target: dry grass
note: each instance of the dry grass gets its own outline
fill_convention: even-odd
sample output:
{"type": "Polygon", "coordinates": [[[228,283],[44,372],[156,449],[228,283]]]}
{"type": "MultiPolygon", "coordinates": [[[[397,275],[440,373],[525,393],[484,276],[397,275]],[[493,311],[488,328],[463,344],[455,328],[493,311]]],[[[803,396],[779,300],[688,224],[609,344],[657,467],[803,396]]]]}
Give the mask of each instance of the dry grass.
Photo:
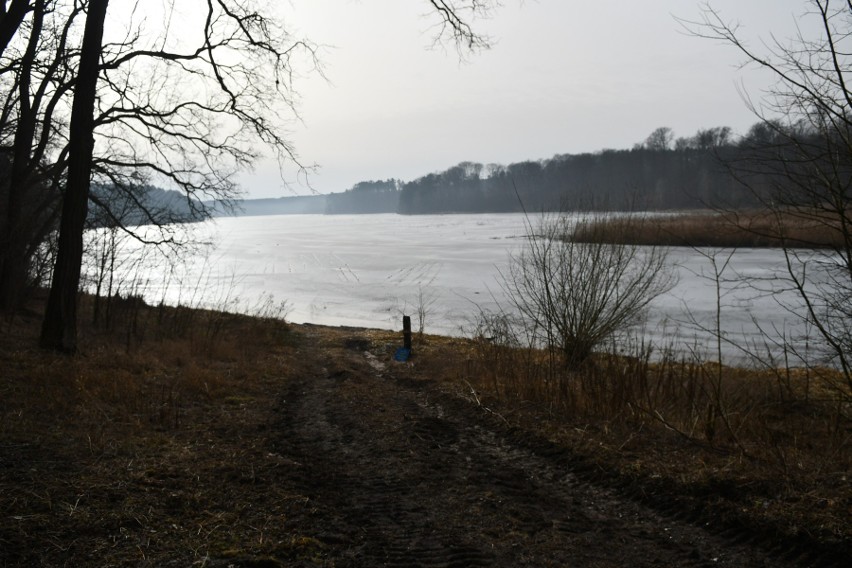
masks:
{"type": "Polygon", "coordinates": [[[782,213],[761,211],[716,213],[708,212],[630,219],[609,217],[598,221],[579,225],[573,235],[574,239],[581,242],[625,242],[630,244],[670,246],[713,247],[772,247],[833,248],[845,246],[844,236],[835,221],[823,218],[818,213],[800,212],[782,213]]]}
{"type": "MultiPolygon", "coordinates": [[[[140,306],[138,311],[115,319],[110,329],[82,328],[84,352],[74,359],[34,349],[39,324],[37,312],[2,323],[0,349],[0,510],[7,525],[0,529],[0,550],[27,550],[32,541],[45,545],[32,553],[32,564],[52,565],[71,555],[95,565],[146,563],[154,555],[189,564],[211,556],[274,555],[306,560],[315,548],[287,522],[287,513],[305,497],[288,493],[287,480],[295,466],[271,451],[269,424],[275,424],[278,398],[286,382],[310,364],[325,365],[324,356],[300,345],[299,333],[281,321],[194,310],[140,306]],[[98,549],[80,550],[77,541],[100,543],[98,549]]],[[[749,371],[667,358],[655,363],[647,357],[599,355],[578,371],[566,373],[557,356],[547,351],[510,347],[498,340],[422,337],[410,372],[475,395],[478,404],[512,425],[552,439],[605,470],[659,489],[655,495],[691,495],[701,504],[789,534],[806,534],[825,542],[850,542],[850,441],[849,396],[826,387],[831,371],[749,371]]],[[[374,346],[395,341],[390,333],[366,330],[350,334],[374,346]]]]}
{"type": "Polygon", "coordinates": [[[567,370],[555,352],[506,345],[480,338],[467,346],[462,378],[478,392],[482,404],[529,428],[547,431],[552,440],[580,449],[603,469],[616,470],[628,478],[658,480],[662,485],[728,506],[735,515],[744,515],[753,524],[773,523],[777,529],[837,541],[852,538],[849,513],[852,500],[849,476],[852,469],[850,406],[852,393],[837,390],[843,383],[832,370],[748,370],[667,357],[653,361],[646,355],[635,357],[600,354],[579,370],[567,370]]]}
{"type": "MultiPolygon", "coordinates": [[[[0,534],[0,560],[25,556],[29,565],[58,565],[70,557],[89,565],[146,564],[157,554],[188,565],[211,554],[223,554],[237,545],[259,555],[292,538],[277,516],[293,498],[278,482],[249,487],[221,482],[229,476],[252,476],[258,480],[287,471],[268,454],[263,433],[273,418],[278,386],[295,368],[292,328],[282,321],[175,308],[155,308],[139,305],[135,313],[114,318],[109,330],[81,324],[82,352],[73,358],[36,349],[40,321],[36,310],[0,323],[0,512],[4,519],[0,534]]],[[[89,299],[84,299],[81,313],[86,314],[89,299]]]]}
{"type": "MultiPolygon", "coordinates": [[[[226,397],[237,381],[241,390],[269,372],[276,363],[269,355],[281,352],[288,345],[290,330],[283,320],[261,319],[212,311],[192,310],[191,319],[185,316],[186,308],[155,308],[142,305],[129,319],[119,319],[107,329],[83,325],[80,331],[83,348],[80,356],[72,358],[35,349],[39,320],[33,317],[5,324],[11,332],[1,336],[4,342],[0,349],[4,370],[3,388],[23,389],[39,403],[31,406],[54,416],[62,416],[101,427],[106,424],[175,426],[185,406],[226,397]]],[[[89,301],[84,297],[80,311],[86,312],[89,301]]]]}

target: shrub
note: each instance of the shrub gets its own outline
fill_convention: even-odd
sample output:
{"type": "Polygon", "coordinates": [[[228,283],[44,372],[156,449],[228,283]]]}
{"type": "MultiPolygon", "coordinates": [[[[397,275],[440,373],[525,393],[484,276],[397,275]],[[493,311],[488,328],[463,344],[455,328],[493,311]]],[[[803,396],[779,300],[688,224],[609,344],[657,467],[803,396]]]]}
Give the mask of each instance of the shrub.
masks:
{"type": "MultiPolygon", "coordinates": [[[[583,364],[596,347],[638,321],[651,301],[674,285],[673,273],[667,263],[667,250],[654,246],[644,247],[616,242],[577,242],[572,238],[573,230],[594,231],[597,224],[581,223],[575,227],[573,220],[564,214],[554,218],[544,218],[536,228],[528,225],[527,246],[520,252],[511,256],[508,273],[504,275],[504,289],[531,332],[551,347],[559,350],[567,367],[574,368],[583,364]]],[[[629,231],[631,221],[627,218],[609,220],[607,230],[629,231]]]]}

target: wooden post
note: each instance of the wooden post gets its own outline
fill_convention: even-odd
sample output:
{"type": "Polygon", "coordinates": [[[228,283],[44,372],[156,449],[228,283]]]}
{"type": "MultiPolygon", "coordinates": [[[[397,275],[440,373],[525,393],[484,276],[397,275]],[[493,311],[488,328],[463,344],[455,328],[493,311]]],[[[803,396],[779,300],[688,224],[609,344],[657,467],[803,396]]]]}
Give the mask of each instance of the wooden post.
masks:
{"type": "Polygon", "coordinates": [[[411,320],[410,316],[403,315],[403,328],[404,344],[404,348],[411,350],[411,320]]]}

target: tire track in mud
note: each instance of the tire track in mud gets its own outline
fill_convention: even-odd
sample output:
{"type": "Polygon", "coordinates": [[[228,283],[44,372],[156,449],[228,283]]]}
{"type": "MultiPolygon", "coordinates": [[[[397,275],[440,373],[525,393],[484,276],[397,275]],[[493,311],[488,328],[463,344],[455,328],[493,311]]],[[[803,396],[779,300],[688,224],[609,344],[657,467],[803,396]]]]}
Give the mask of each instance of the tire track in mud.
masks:
{"type": "Polygon", "coordinates": [[[289,387],[281,402],[278,451],[299,464],[293,488],[307,499],[291,520],[293,530],[324,543],[318,553],[325,565],[342,566],[598,566],[791,566],[747,543],[740,544],[679,520],[664,517],[653,510],[575,475],[564,462],[564,455],[543,456],[493,428],[469,410],[462,410],[428,381],[403,376],[405,367],[383,369],[360,351],[341,349],[328,368],[315,368],[289,387]]]}

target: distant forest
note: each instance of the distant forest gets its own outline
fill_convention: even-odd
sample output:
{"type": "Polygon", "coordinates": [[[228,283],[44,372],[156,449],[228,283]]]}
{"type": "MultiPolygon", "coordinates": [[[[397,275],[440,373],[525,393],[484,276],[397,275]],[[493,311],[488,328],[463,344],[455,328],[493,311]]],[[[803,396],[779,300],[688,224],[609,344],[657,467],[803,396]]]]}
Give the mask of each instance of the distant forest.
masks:
{"type": "Polygon", "coordinates": [[[761,180],[753,176],[746,185],[732,174],[729,166],[747,161],[756,148],[773,144],[777,136],[771,125],[758,122],[744,136],[735,138],[728,127],[701,129],[692,137],[675,138],[670,128],[658,128],[644,141],[629,149],[558,155],[548,159],[503,165],[463,162],[442,172],[428,174],[408,182],[393,179],[360,182],[345,192],[306,197],[243,201],[244,214],[314,213],[336,214],[381,213],[420,214],[579,210],[656,210],[719,207],[741,208],[759,205],[761,180]]]}
{"type": "Polygon", "coordinates": [[[149,185],[140,185],[118,189],[112,185],[91,184],[89,198],[94,206],[88,208],[86,223],[87,228],[145,225],[149,224],[164,225],[175,223],[188,223],[201,221],[210,216],[203,204],[177,190],[167,190],[149,185]]]}

